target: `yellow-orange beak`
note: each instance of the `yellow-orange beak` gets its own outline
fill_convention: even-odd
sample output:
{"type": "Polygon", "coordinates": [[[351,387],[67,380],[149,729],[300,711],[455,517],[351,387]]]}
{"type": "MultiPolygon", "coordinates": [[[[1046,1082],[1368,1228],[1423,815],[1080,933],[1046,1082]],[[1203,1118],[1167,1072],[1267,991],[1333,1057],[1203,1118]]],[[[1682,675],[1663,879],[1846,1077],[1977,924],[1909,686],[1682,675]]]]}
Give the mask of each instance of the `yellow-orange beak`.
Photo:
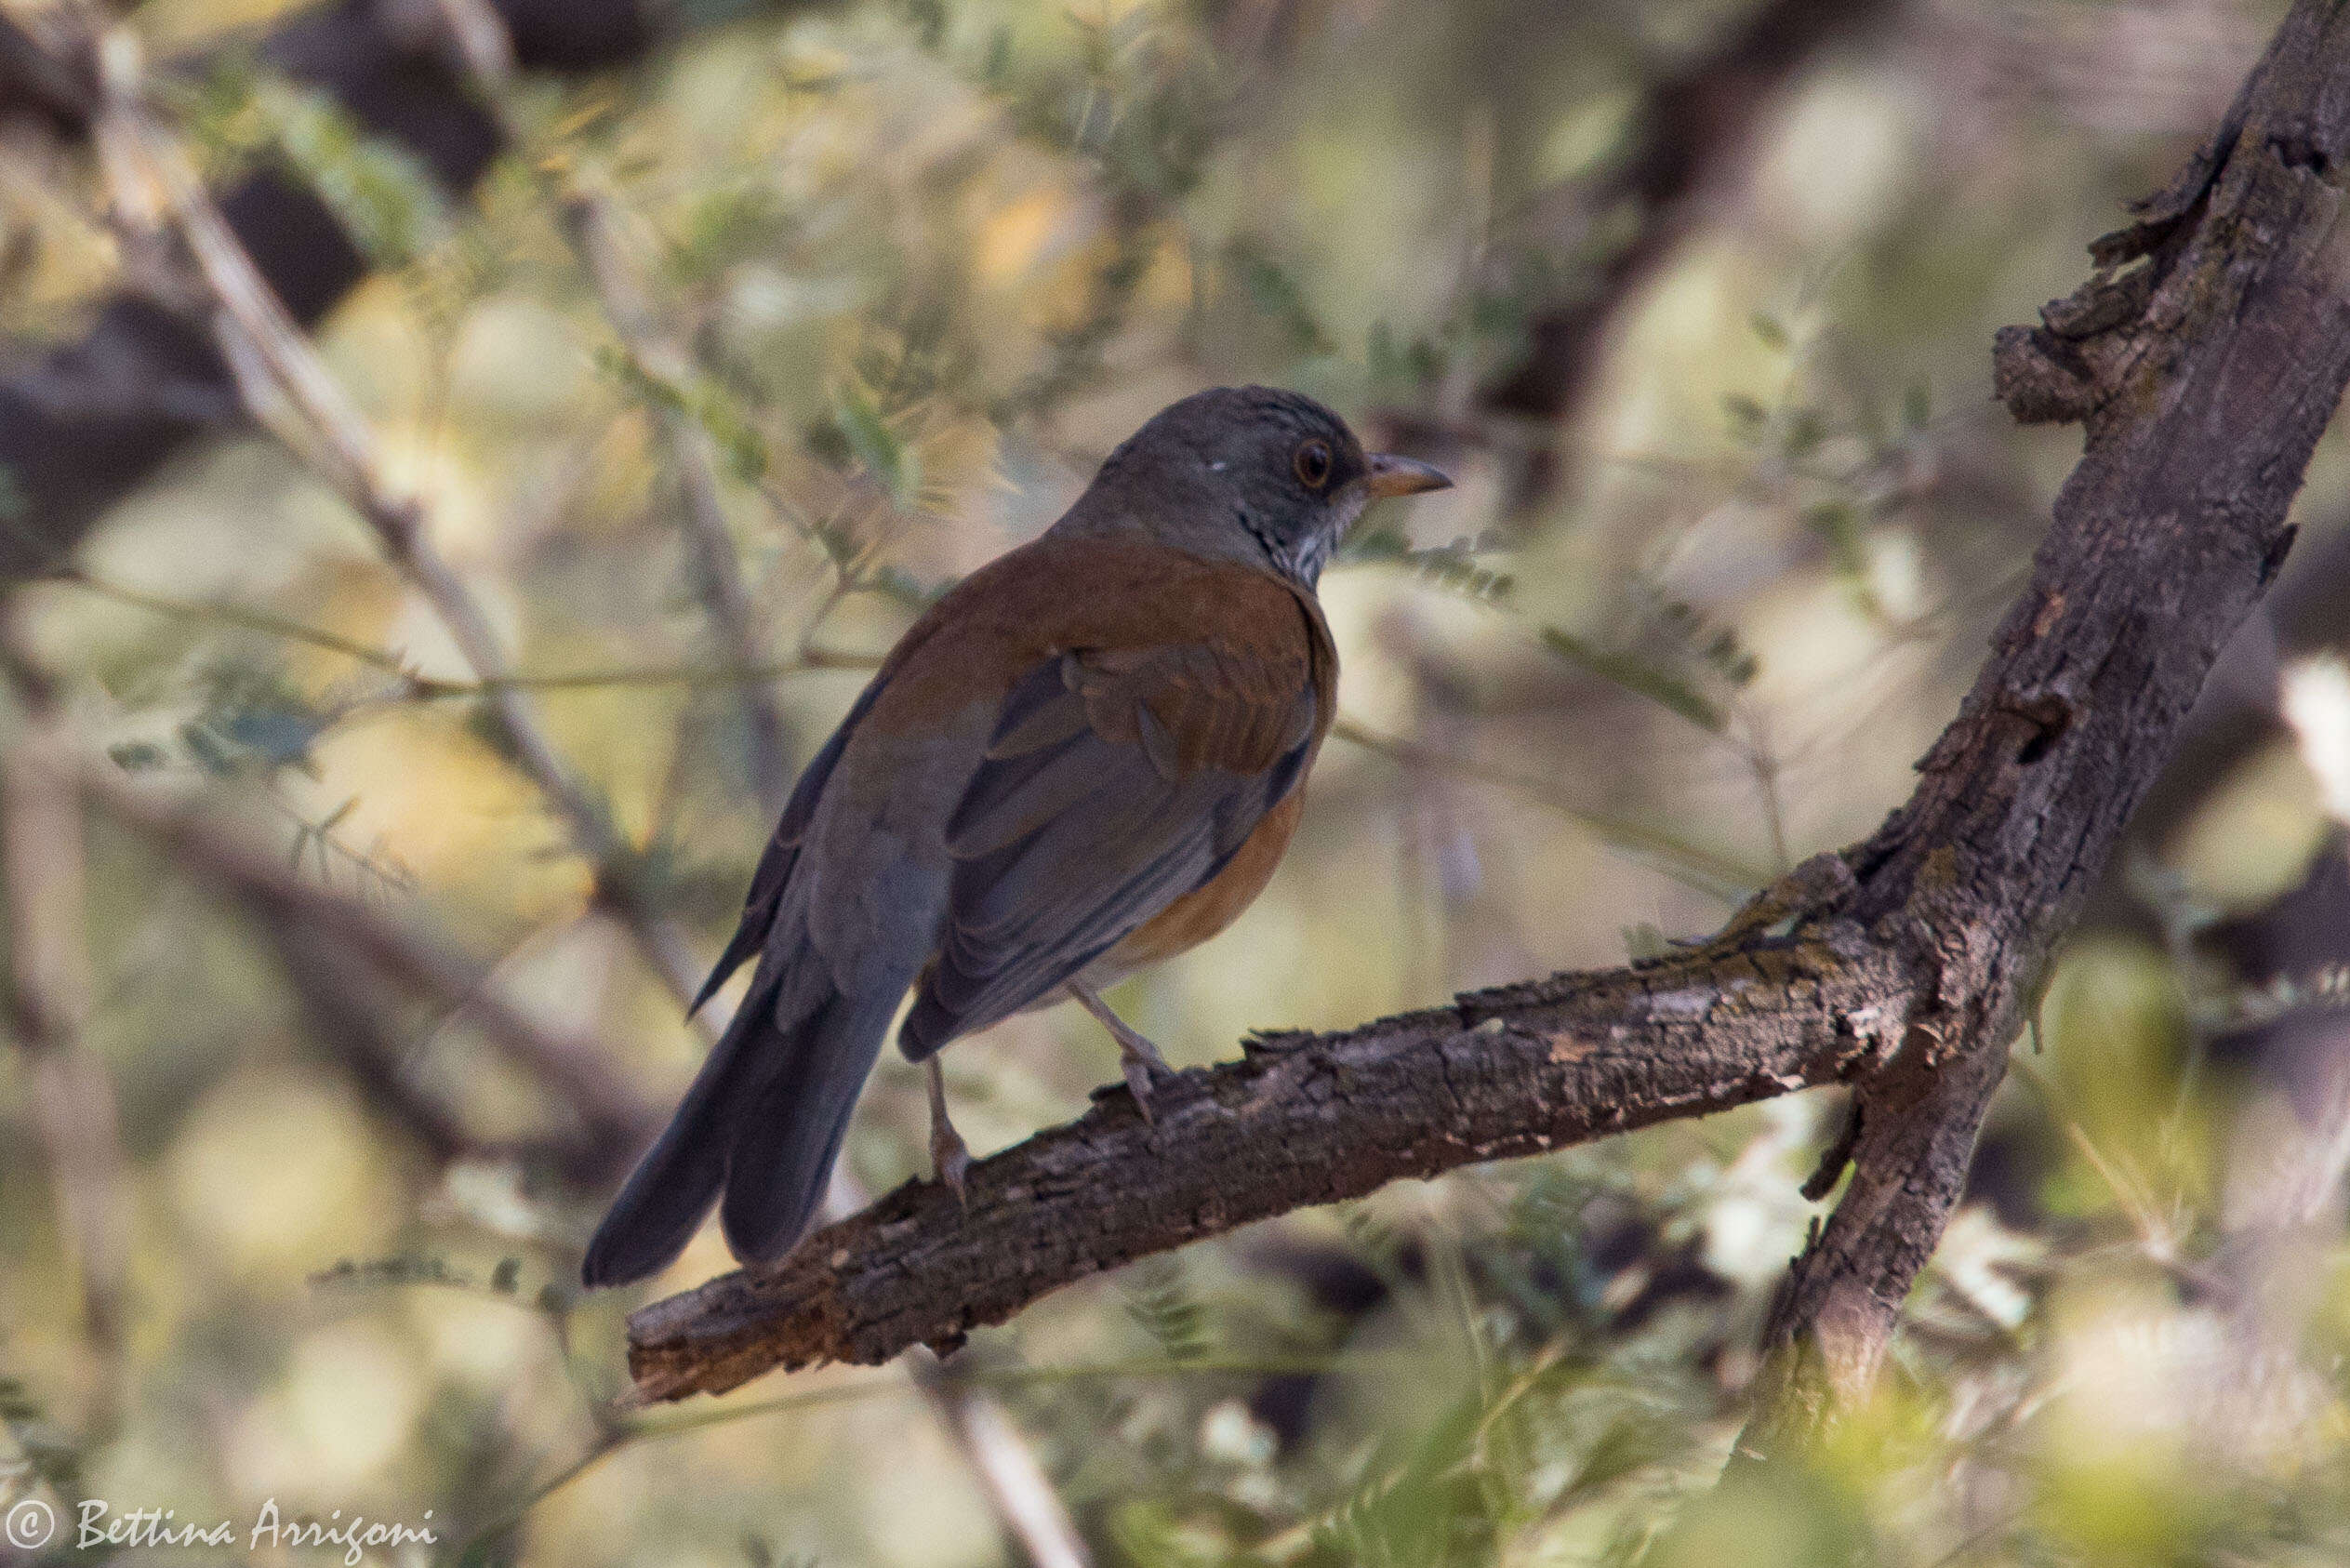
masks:
{"type": "Polygon", "coordinates": [[[1368,458],[1367,494],[1374,499],[1409,495],[1452,487],[1453,481],[1441,471],[1427,464],[1397,455],[1372,454],[1368,458]]]}

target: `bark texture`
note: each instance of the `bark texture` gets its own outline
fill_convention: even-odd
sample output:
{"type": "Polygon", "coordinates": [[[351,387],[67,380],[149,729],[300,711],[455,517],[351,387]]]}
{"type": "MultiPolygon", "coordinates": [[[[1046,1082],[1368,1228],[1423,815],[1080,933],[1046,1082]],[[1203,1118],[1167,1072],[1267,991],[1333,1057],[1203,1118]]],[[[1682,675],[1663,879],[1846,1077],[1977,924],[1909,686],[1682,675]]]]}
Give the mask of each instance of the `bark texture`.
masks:
{"type": "Polygon", "coordinates": [[[1998,389],[2020,418],[2080,419],[2089,435],[2023,592],[1958,717],[1921,763],[1918,791],[1864,844],[1806,862],[1702,947],[1622,970],[1552,976],[1334,1034],[1262,1036],[1236,1061],[1185,1073],[1162,1091],[1146,1123],[1122,1088],[1107,1091],[1085,1115],[974,1166],[967,1210],[936,1183],[909,1183],[766,1269],[733,1274],[640,1310],[631,1321],[631,1365],[644,1400],[725,1390],[777,1366],[881,1362],[919,1342],[945,1349],[1054,1289],[1144,1255],[1381,1185],[1826,1083],[1852,1083],[1858,1120],[1844,1197],[1793,1269],[1769,1329],[1768,1398],[1745,1446],[1752,1454],[1813,1429],[1873,1377],[1905,1296],[1957,1202],[1984,1110],[2047,963],[2170,751],[2209,669],[2280,565],[2292,535],[2285,513],[2350,375],[2350,243],[2340,182],[2350,146],[2350,10],[2334,0],[2299,0],[2216,136],[2129,227],[2097,243],[2095,279],[1998,341],[1998,389]]]}

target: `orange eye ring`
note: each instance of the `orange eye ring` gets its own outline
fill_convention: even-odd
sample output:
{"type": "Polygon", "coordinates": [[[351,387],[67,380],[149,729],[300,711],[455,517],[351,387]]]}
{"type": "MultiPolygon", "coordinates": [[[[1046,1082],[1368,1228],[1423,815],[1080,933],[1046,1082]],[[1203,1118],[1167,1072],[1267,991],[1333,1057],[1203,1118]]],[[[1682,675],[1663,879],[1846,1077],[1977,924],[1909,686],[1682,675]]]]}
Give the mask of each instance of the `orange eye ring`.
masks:
{"type": "Polygon", "coordinates": [[[1329,445],[1319,439],[1308,439],[1297,448],[1294,458],[1294,469],[1300,481],[1310,489],[1320,490],[1328,482],[1333,467],[1333,457],[1329,445]]]}

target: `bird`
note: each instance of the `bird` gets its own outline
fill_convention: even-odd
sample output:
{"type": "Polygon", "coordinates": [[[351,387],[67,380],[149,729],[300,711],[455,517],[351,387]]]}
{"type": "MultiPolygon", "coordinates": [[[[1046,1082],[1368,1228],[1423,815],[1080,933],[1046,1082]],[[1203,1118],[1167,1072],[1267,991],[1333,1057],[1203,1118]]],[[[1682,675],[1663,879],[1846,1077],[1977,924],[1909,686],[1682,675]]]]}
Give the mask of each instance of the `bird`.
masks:
{"type": "Polygon", "coordinates": [[[969,1154],[948,1115],[937,1052],[1014,1014],[1074,998],[1117,1040],[1125,1080],[1145,1116],[1166,1061],[1100,999],[1105,988],[1225,930],[1264,888],[1297,825],[1307,777],[1335,715],[1337,653],[1316,589],[1334,551],[1371,501],[1450,486],[1439,470],[1403,456],[1368,453],[1338,414],[1295,392],[1251,386],[1206,390],[1167,405],[1110,453],[1082,494],[1049,529],[964,578],[910,626],[800,777],[753,875],[739,925],[693,1003],[696,1011],[747,963],[750,985],[663,1133],[642,1158],[594,1234],[581,1269],[587,1286],[627,1284],[668,1267],[716,1205],[730,1251],[747,1265],[781,1258],[813,1224],[861,1089],[909,991],[897,1044],[927,1075],[934,1168],[960,1197],[969,1154]]]}

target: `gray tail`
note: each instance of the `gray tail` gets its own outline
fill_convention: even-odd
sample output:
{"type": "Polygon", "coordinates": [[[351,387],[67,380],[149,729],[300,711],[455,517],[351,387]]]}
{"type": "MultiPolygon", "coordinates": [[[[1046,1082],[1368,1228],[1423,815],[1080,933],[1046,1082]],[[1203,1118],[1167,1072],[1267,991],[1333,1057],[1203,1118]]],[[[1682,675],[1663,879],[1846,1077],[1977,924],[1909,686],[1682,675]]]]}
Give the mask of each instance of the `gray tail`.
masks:
{"type": "Polygon", "coordinates": [[[880,1049],[896,999],[864,1004],[829,990],[814,1009],[789,1008],[796,1021],[785,1026],[777,986],[757,984],[712,1050],[669,1126],[638,1165],[597,1230],[583,1263],[582,1279],[591,1287],[628,1283],[657,1272],[680,1255],[724,1190],[723,1225],[734,1255],[747,1262],[771,1261],[786,1253],[806,1230],[822,1201],[858,1094],[880,1049]]]}

